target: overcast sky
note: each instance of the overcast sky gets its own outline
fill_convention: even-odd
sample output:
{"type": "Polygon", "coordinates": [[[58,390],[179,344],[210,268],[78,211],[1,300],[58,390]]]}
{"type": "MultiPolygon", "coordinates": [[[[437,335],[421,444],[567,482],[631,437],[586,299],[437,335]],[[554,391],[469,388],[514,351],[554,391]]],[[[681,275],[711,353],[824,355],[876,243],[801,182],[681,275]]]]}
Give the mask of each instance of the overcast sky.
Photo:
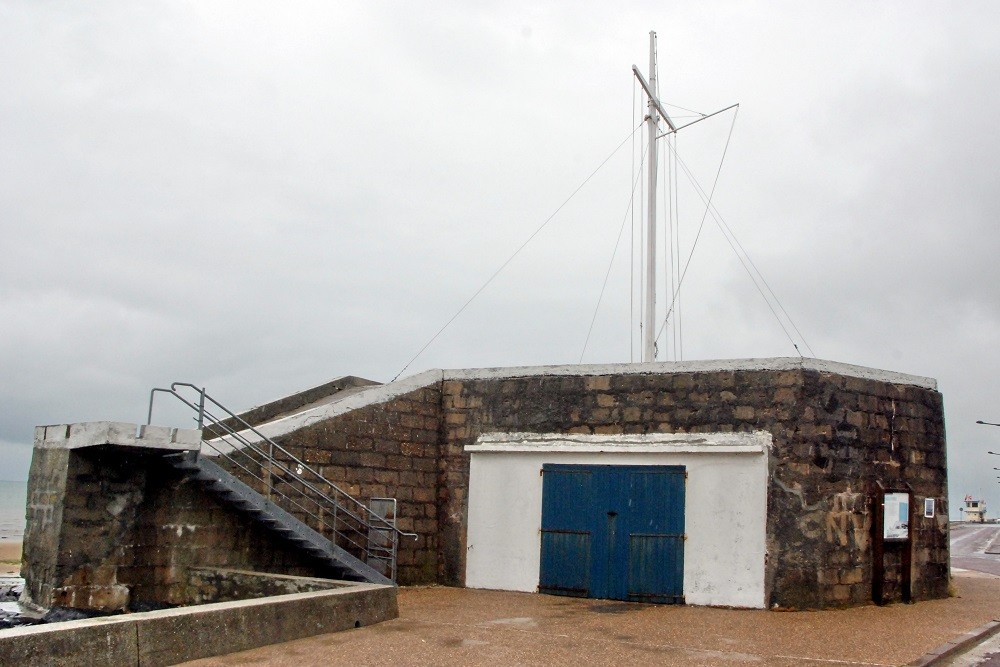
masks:
{"type": "MultiPolygon", "coordinates": [[[[0,479],[25,479],[34,425],[92,420],[144,421],[148,390],[179,379],[198,383],[235,408],[244,408],[348,374],[387,382],[631,132],[640,118],[631,64],[648,71],[648,31],[657,30],[662,100],[704,113],[741,103],[714,202],[818,357],[937,378],[947,411],[951,496],[982,495],[1000,513],[997,475],[1000,428],[974,425],[976,418],[1000,422],[1000,288],[1000,131],[1000,39],[1000,5],[992,2],[770,3],[610,3],[464,2],[446,3],[0,2],[0,479]]],[[[404,375],[427,369],[578,362],[606,271],[612,271],[584,363],[628,361],[638,338],[630,321],[630,184],[642,144],[636,133],[404,375]],[[609,264],[623,220],[626,228],[614,264],[609,264]]],[[[697,245],[681,295],[683,349],[663,342],[661,360],[796,356],[795,351],[710,218],[697,245]]],[[[710,188],[734,117],[731,111],[681,133],[678,152],[705,189],[710,188]]],[[[704,208],[680,176],[680,251],[688,255],[704,208]]]]}

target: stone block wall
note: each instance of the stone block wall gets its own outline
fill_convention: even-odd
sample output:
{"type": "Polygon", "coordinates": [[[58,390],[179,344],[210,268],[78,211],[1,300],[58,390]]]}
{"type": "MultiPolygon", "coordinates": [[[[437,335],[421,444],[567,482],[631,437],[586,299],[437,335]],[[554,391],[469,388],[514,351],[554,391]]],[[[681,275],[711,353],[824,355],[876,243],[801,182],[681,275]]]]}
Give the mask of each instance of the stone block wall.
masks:
{"type": "MultiPolygon", "coordinates": [[[[396,497],[398,526],[419,536],[399,543],[398,580],[401,584],[436,582],[464,586],[469,476],[469,446],[483,433],[510,432],[604,434],[768,431],[774,441],[768,457],[766,587],[769,607],[816,608],[864,603],[872,600],[873,499],[880,488],[910,491],[916,508],[928,497],[936,500],[935,518],[914,514],[912,553],[912,593],[915,600],[946,596],[949,581],[946,464],[942,399],[930,381],[824,362],[802,363],[798,360],[749,361],[718,367],[696,364],[436,372],[398,384],[377,387],[296,421],[273,436],[279,444],[363,503],[374,497],[396,497]]],[[[115,447],[90,447],[78,450],[40,449],[36,446],[29,485],[28,554],[24,565],[30,596],[44,605],[71,603],[77,606],[119,607],[141,601],[175,602],[189,597],[187,568],[213,566],[322,577],[330,575],[247,518],[224,507],[159,458],[162,454],[115,447]]],[[[885,591],[891,601],[901,598],[899,548],[885,549],[885,591]]]]}
{"type": "Polygon", "coordinates": [[[25,537],[26,555],[22,568],[29,600],[44,607],[59,606],[111,611],[184,603],[192,598],[188,568],[203,566],[218,566],[306,576],[331,576],[323,564],[308,558],[243,515],[221,505],[191,479],[171,468],[161,453],[116,446],[69,449],[35,449],[29,481],[29,514],[25,537]]]}
{"type": "Polygon", "coordinates": [[[54,586],[58,585],[56,568],[63,545],[61,541],[66,481],[70,449],[43,449],[35,448],[30,466],[24,541],[25,546],[22,561],[21,576],[25,578],[25,596],[47,606],[45,601],[52,600],[54,586]]]}
{"type": "MultiPolygon", "coordinates": [[[[888,488],[911,488],[916,506],[928,497],[937,499],[937,515],[932,519],[918,519],[913,532],[913,598],[922,599],[947,596],[948,579],[947,499],[943,410],[940,393],[920,387],[804,369],[779,371],[747,370],[583,376],[557,375],[486,379],[445,379],[442,387],[443,423],[441,507],[442,582],[454,585],[463,584],[469,457],[464,448],[485,432],[609,433],[770,431],[774,438],[768,494],[768,561],[766,574],[771,606],[805,608],[847,605],[872,600],[871,499],[879,483],[888,488]]],[[[899,579],[899,570],[892,567],[893,552],[887,550],[887,577],[899,579]]],[[[898,599],[899,587],[889,580],[886,590],[891,599],[898,599]]]]}
{"type": "Polygon", "coordinates": [[[387,401],[359,408],[295,431],[275,440],[288,452],[309,464],[327,479],[366,504],[373,497],[393,497],[397,499],[397,524],[400,530],[417,534],[417,540],[401,539],[397,560],[397,581],[402,584],[429,583],[438,581],[440,540],[438,527],[439,447],[441,403],[439,382],[387,401]]]}
{"type": "MultiPolygon", "coordinates": [[[[872,600],[872,499],[880,487],[911,490],[917,508],[926,497],[936,499],[937,515],[931,520],[918,515],[914,527],[912,592],[915,600],[947,596],[948,580],[947,498],[943,409],[940,393],[928,387],[806,368],[636,372],[585,375],[575,370],[507,376],[495,372],[461,371],[446,373],[440,381],[396,399],[366,406],[318,422],[279,439],[293,453],[321,467],[325,475],[362,499],[383,494],[400,498],[401,527],[420,533],[420,540],[411,547],[400,545],[400,583],[436,581],[450,585],[464,585],[469,458],[464,448],[485,432],[516,432],[608,434],[660,432],[698,433],[767,430],[775,442],[769,459],[767,587],[770,607],[813,608],[863,603],[872,600]]],[[[890,546],[885,551],[886,591],[889,600],[901,598],[898,549],[890,546]]]]}
{"type": "Polygon", "coordinates": [[[221,503],[192,478],[178,472],[162,461],[152,461],[146,469],[145,496],[137,511],[132,530],[120,553],[119,579],[130,586],[134,601],[157,601],[180,605],[190,598],[188,568],[217,566],[302,576],[333,577],[334,573],[323,563],[311,558],[252,519],[221,503]]]}

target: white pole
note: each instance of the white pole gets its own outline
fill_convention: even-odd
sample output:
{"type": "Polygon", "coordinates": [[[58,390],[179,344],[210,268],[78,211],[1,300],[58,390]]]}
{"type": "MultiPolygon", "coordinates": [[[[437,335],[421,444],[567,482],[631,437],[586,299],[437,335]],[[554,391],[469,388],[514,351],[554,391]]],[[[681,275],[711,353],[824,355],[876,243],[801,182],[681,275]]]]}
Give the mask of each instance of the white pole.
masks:
{"type": "Polygon", "coordinates": [[[648,144],[647,154],[648,164],[648,213],[646,241],[646,279],[642,361],[647,362],[655,361],[655,336],[656,328],[655,305],[656,265],[656,253],[655,249],[656,229],[655,225],[657,165],[656,137],[658,130],[657,99],[657,80],[655,50],[655,32],[650,30],[650,77],[648,95],[649,99],[647,122],[648,144]]]}

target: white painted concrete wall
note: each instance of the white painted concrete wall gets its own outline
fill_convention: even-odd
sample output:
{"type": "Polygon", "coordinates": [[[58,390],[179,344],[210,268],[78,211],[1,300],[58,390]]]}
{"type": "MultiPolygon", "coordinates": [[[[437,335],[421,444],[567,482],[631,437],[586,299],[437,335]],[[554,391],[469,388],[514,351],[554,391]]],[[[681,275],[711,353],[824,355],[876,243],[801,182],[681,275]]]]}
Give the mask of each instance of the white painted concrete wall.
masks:
{"type": "Polygon", "coordinates": [[[467,546],[466,583],[467,587],[536,592],[539,580],[542,491],[541,466],[546,463],[616,465],[684,465],[687,471],[685,514],[684,592],[687,604],[765,608],[765,581],[767,455],[771,440],[770,433],[720,434],[661,434],[634,436],[576,436],[521,434],[496,434],[484,436],[468,449],[471,453],[467,546]]]}

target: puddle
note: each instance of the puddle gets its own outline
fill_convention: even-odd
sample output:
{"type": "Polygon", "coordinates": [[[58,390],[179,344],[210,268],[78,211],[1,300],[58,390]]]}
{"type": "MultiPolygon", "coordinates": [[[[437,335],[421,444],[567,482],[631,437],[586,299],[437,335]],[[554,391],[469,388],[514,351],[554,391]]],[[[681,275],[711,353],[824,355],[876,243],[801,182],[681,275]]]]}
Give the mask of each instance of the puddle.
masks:
{"type": "Polygon", "coordinates": [[[588,611],[607,614],[617,614],[637,611],[649,605],[640,603],[626,603],[613,603],[593,604],[587,607],[588,611]]]}
{"type": "Polygon", "coordinates": [[[489,621],[485,624],[492,625],[502,625],[514,627],[529,628],[533,628],[537,627],[537,621],[531,617],[515,617],[511,618],[508,618],[489,621]]]}

